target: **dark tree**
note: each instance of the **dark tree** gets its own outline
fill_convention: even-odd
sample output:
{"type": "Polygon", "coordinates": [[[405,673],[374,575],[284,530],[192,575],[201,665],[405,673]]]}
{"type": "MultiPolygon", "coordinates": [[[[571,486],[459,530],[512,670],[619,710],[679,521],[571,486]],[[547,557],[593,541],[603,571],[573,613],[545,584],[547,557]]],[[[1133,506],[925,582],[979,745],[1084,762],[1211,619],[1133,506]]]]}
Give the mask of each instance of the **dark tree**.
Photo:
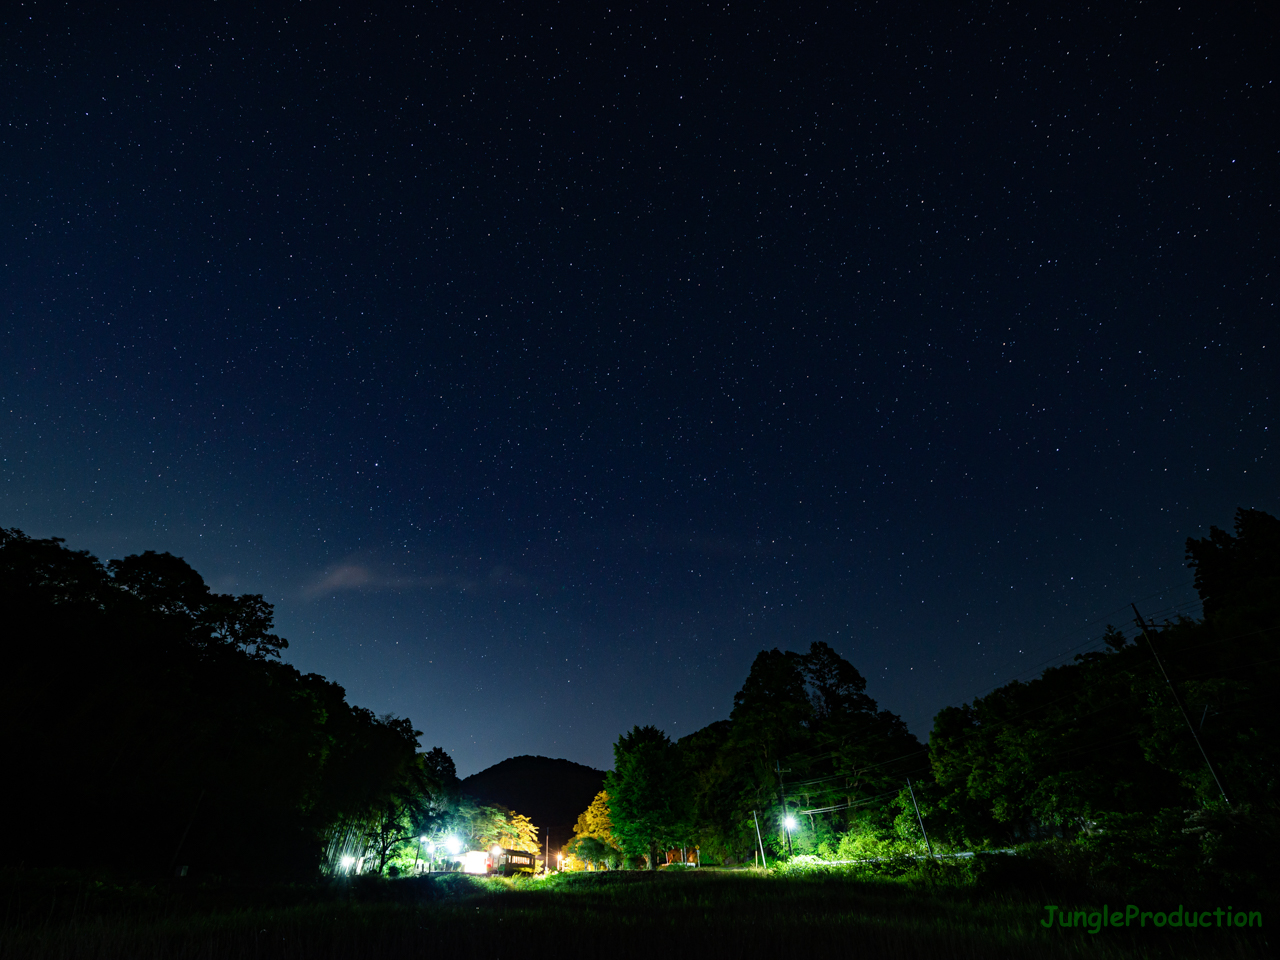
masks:
{"type": "MultiPolygon", "coordinates": [[[[1242,509],[1235,516],[1235,536],[1212,526],[1208,538],[1188,539],[1186,549],[1206,615],[1202,621],[1183,617],[1155,626],[1150,640],[1140,632],[1132,643],[1110,625],[1103,637],[1105,651],[1085,653],[1029,682],[1012,682],[965,706],[946,708],[938,714],[929,746],[935,783],[926,793],[953,839],[973,843],[1010,841],[1099,829],[1112,838],[1164,824],[1152,847],[1176,849],[1169,837],[1193,836],[1201,828],[1182,825],[1187,809],[1221,807],[1220,780],[1237,809],[1273,809],[1280,783],[1280,721],[1268,706],[1280,674],[1280,521],[1262,511],[1242,509]],[[1154,646],[1193,723],[1199,746],[1151,653],[1154,646]],[[1219,776],[1214,778],[1200,748],[1207,750],[1219,776]]],[[[1259,838],[1274,826],[1255,828],[1259,838]]]]}
{"type": "MultiPolygon", "coordinates": [[[[316,870],[334,825],[394,805],[416,805],[433,776],[416,762],[416,733],[408,721],[379,720],[347,703],[341,687],[315,675],[304,675],[274,657],[285,643],[271,632],[273,608],[262,597],[212,594],[198,573],[177,556],[148,552],[103,565],[86,552],[69,551],[58,539],[34,540],[15,530],[0,530],[0,729],[0,766],[20,788],[5,796],[13,823],[22,825],[0,851],[0,858],[36,864],[47,855],[48,838],[72,831],[91,839],[78,855],[81,861],[135,873],[161,874],[182,863],[199,872],[305,875],[316,870]]],[[[441,770],[448,758],[434,757],[441,770]]]]}
{"type": "Polygon", "coordinates": [[[1227,606],[1280,601],[1280,520],[1260,510],[1239,508],[1234,521],[1235,537],[1213,525],[1207,538],[1187,538],[1186,547],[1188,566],[1195,570],[1195,586],[1202,600],[1205,617],[1212,617],[1227,606]]]}
{"type": "Polygon", "coordinates": [[[423,763],[429,775],[442,790],[455,790],[459,782],[454,761],[442,748],[435,746],[423,755],[423,763]]]}
{"type": "Polygon", "coordinates": [[[169,554],[147,551],[142,554],[111,561],[107,565],[116,583],[156,612],[169,618],[173,629],[187,629],[194,644],[203,647],[219,644],[235,647],[258,659],[268,656],[277,657],[289,644],[271,631],[273,624],[273,607],[260,595],[249,594],[238,596],[211,593],[201,576],[182,559],[169,554]]]}
{"type": "Polygon", "coordinates": [[[775,649],[758,653],[743,687],[735,694],[733,709],[730,716],[736,742],[753,752],[761,762],[770,763],[789,750],[801,736],[814,714],[801,666],[801,658],[793,653],[775,649]]]}
{"type": "Polygon", "coordinates": [[[876,714],[876,703],[865,692],[866,680],[854,666],[842,658],[826,642],[815,642],[811,645],[809,653],[798,658],[800,668],[809,687],[814,719],[819,723],[857,714],[876,714]]]}

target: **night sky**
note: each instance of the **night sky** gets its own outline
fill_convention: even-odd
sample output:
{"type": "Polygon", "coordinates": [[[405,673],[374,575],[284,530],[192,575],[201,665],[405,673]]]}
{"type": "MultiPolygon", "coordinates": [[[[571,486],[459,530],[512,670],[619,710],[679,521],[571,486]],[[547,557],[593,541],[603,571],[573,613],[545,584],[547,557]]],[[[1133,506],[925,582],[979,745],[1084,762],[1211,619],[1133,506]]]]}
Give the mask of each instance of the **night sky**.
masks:
{"type": "Polygon", "coordinates": [[[111,558],[151,548],[184,556],[217,591],[262,593],[274,603],[289,662],[342,683],[354,703],[409,717],[468,774],[514,754],[544,754],[608,768],[618,733],[651,722],[677,738],[726,715],[757,651],[827,641],[868,676],[868,692],[925,738],[935,712],[1092,644],[1137,601],[1145,615],[1198,614],[1182,544],[1247,505],[1280,513],[1276,464],[1280,149],[1277,19],[1269,4],[1037,3],[417,4],[125,5],[29,3],[5,5],[0,78],[0,522],[111,558]]]}

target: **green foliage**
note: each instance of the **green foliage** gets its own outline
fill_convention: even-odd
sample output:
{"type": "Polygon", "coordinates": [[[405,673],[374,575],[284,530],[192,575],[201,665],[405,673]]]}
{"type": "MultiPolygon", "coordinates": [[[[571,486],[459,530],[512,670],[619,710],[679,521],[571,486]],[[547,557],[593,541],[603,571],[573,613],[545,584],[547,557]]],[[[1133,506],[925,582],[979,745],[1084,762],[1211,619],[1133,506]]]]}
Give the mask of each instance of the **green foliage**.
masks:
{"type": "Polygon", "coordinates": [[[537,829],[528,816],[520,814],[500,805],[477,807],[472,815],[468,831],[475,849],[486,849],[496,844],[506,849],[513,849],[538,854],[539,848],[537,829]]]}
{"type": "Polygon", "coordinates": [[[579,837],[586,836],[592,836],[611,844],[613,840],[612,825],[612,818],[609,806],[609,793],[603,789],[595,797],[587,810],[580,815],[575,825],[574,835],[579,837]]]}
{"type": "Polygon", "coordinates": [[[864,814],[881,812],[903,784],[902,773],[921,762],[921,747],[897,716],[881,710],[865,692],[865,678],[826,643],[817,642],[804,654],[774,650],[760,652],[735,700],[731,716],[679,741],[683,780],[692,786],[690,833],[709,858],[751,862],[757,846],[755,813],[770,861],[787,851],[786,812],[797,816],[797,826],[791,833],[791,850],[802,855],[836,848],[850,829],[867,845],[864,814]],[[780,789],[786,785],[785,809],[780,789]]]}
{"type": "MultiPolygon", "coordinates": [[[[344,855],[366,858],[362,871],[384,872],[394,866],[398,872],[412,873],[421,850],[421,837],[430,836],[439,830],[451,812],[449,798],[436,776],[436,766],[429,762],[429,755],[404,756],[403,751],[394,751],[394,743],[384,736],[381,744],[367,741],[360,759],[366,770],[378,762],[394,765],[386,771],[378,789],[366,789],[358,805],[349,808],[331,831],[327,860],[328,872],[338,872],[344,855]]],[[[418,732],[409,730],[407,722],[384,718],[384,726],[393,728],[399,725],[401,734],[418,732]]]]}
{"type": "Polygon", "coordinates": [[[674,745],[664,733],[652,726],[638,727],[620,737],[614,746],[615,770],[608,775],[607,788],[613,835],[619,847],[629,855],[647,855],[649,868],[656,869],[658,852],[669,844],[680,844],[688,828],[689,798],[682,778],[672,774],[679,769],[678,755],[674,745]]]}
{"type": "MultiPolygon", "coordinates": [[[[1181,876],[1198,889],[1240,889],[1264,881],[1245,836],[1270,850],[1280,776],[1280,713],[1265,708],[1280,674],[1280,521],[1258,510],[1238,511],[1233,535],[1212,527],[1209,538],[1187,540],[1187,556],[1204,604],[1205,619],[1176,618],[1132,639],[1108,625],[1101,651],[1082,654],[1028,682],[1014,681],[971,703],[939,711],[925,752],[898,718],[876,707],[859,672],[826,644],[813,643],[807,653],[762,650],[737,696],[731,716],[683,739],[666,762],[670,777],[690,784],[689,819],[681,831],[710,858],[750,863],[757,848],[756,822],[771,864],[786,854],[785,813],[798,815],[790,846],[799,857],[912,863],[926,848],[920,818],[937,851],[1033,848],[1047,876],[1072,877],[1114,891],[1137,879],[1173,890],[1181,876]],[[1228,807],[1151,652],[1153,642],[1232,801],[1228,807]],[[912,775],[921,819],[903,785],[912,775]],[[920,760],[927,759],[931,775],[921,775],[920,760]]],[[[981,860],[982,871],[1022,870],[981,860]]]]}
{"type": "Polygon", "coordinates": [[[577,859],[598,869],[618,869],[623,862],[624,854],[618,847],[604,839],[589,834],[575,837],[566,844],[565,852],[577,859]]]}
{"type": "Polygon", "coordinates": [[[1142,741],[1151,742],[1150,705],[1163,695],[1152,673],[1149,653],[1131,644],[1107,652],[1078,656],[1075,663],[1045,671],[1042,677],[1029,683],[1013,682],[968,705],[939,712],[929,746],[935,786],[921,791],[928,807],[942,812],[943,833],[953,842],[971,845],[1014,843],[1035,838],[1038,830],[1074,833],[1105,811],[1122,812],[1154,807],[1178,787],[1176,776],[1149,763],[1142,741]]]}
{"type": "Polygon", "coordinates": [[[566,844],[564,852],[574,861],[578,861],[571,869],[580,869],[580,864],[586,864],[598,869],[617,869],[623,864],[624,855],[614,838],[609,793],[601,790],[577,820],[573,838],[566,844]]]}
{"type": "Polygon", "coordinates": [[[1083,877],[1099,891],[1241,891],[1262,889],[1270,882],[1262,864],[1274,856],[1280,771],[1280,715],[1267,707],[1280,675],[1280,521],[1258,510],[1238,511],[1234,536],[1214,527],[1208,538],[1186,541],[1206,617],[1168,621],[1132,642],[1108,626],[1103,652],[1084,654],[1028,683],[1013,682],[972,703],[939,712],[929,746],[934,781],[919,792],[929,828],[954,843],[975,846],[1019,844],[1053,860],[1057,874],[1083,877]],[[1153,645],[1186,710],[1185,716],[1152,655],[1153,645]],[[1216,781],[1188,727],[1188,718],[1219,776],[1216,781]],[[1231,799],[1229,806],[1219,794],[1218,779],[1231,799]]]}
{"type": "MultiPolygon", "coordinates": [[[[937,716],[929,747],[934,783],[922,791],[931,819],[952,842],[974,845],[1019,843],[1054,836],[1070,839],[1095,833],[1106,824],[1145,822],[1165,809],[1207,808],[1220,802],[1217,784],[1144,638],[1131,642],[1109,626],[1104,652],[1084,654],[1028,683],[1012,682],[964,707],[943,709],[937,716]]],[[[1233,803],[1274,806],[1280,777],[1280,715],[1263,707],[1280,677],[1280,522],[1258,511],[1241,510],[1237,517],[1235,538],[1214,527],[1209,538],[1187,542],[1207,616],[1204,620],[1178,619],[1153,630],[1155,646],[1233,803]]]]}

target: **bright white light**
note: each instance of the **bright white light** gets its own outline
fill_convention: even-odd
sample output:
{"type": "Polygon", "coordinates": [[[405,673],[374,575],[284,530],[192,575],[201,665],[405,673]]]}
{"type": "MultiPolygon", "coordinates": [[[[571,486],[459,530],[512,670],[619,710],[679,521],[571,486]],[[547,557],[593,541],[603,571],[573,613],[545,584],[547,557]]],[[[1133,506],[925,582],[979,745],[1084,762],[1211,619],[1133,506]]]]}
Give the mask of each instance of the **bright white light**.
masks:
{"type": "Polygon", "coordinates": [[[448,851],[453,854],[457,854],[461,852],[462,848],[462,844],[456,837],[450,837],[445,842],[448,851]]]}
{"type": "Polygon", "coordinates": [[[502,854],[503,850],[499,845],[495,844],[491,849],[491,853],[494,857],[498,857],[502,854]]]}
{"type": "Polygon", "coordinates": [[[428,842],[428,838],[425,836],[421,836],[419,841],[424,843],[428,842]]]}
{"type": "Polygon", "coordinates": [[[794,817],[789,816],[785,818],[785,825],[788,830],[792,830],[796,828],[797,823],[794,817]]]}
{"type": "Polygon", "coordinates": [[[356,863],[356,857],[348,855],[341,858],[341,866],[345,869],[349,869],[356,863]]]}

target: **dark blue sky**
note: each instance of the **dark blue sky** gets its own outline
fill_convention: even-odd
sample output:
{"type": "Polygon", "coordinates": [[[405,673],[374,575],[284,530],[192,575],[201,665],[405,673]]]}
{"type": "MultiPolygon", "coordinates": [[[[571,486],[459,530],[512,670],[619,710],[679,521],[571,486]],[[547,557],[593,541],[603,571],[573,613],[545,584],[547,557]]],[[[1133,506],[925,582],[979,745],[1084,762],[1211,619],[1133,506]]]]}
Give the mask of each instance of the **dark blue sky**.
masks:
{"type": "Polygon", "coordinates": [[[266,594],[295,664],[341,682],[355,703],[408,716],[468,774],[516,753],[548,754],[607,768],[616,735],[641,722],[679,736],[725,716],[757,650],[827,640],[869,677],[869,692],[925,737],[934,714],[1092,639],[1134,599],[1151,615],[1197,611],[1181,544],[1246,505],[1279,511],[1275,454],[1278,146],[1276,17],[1262,4],[831,4],[644,4],[276,5],[256,12],[220,1],[200,11],[22,3],[3,12],[0,255],[0,522],[112,557],[151,548],[185,556],[217,590],[266,594]]]}

